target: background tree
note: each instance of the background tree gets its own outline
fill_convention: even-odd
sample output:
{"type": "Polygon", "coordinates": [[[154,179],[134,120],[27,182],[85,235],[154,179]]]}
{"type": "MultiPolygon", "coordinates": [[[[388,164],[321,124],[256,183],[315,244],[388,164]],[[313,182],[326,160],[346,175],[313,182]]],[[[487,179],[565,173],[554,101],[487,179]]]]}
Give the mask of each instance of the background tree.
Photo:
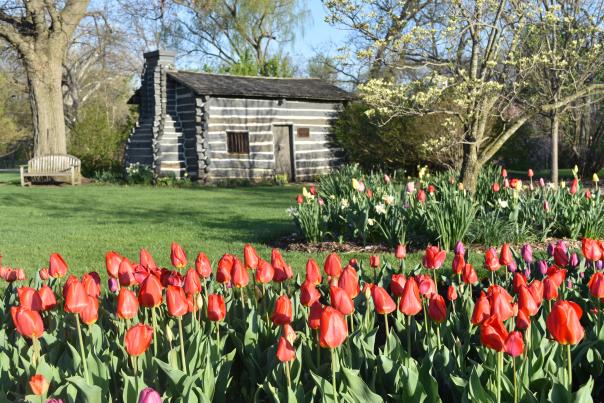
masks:
{"type": "Polygon", "coordinates": [[[183,8],[185,13],[175,13],[166,25],[170,31],[171,45],[185,53],[203,55],[206,66],[216,70],[241,71],[255,75],[288,75],[292,70],[281,65],[292,65],[283,51],[283,46],[292,42],[296,34],[302,31],[303,24],[308,15],[308,11],[301,0],[173,0],[183,8]]]}
{"type": "Polygon", "coordinates": [[[0,37],[9,43],[19,55],[26,73],[32,112],[34,136],[34,150],[37,155],[67,152],[67,146],[63,106],[62,79],[63,71],[62,66],[70,40],[80,21],[85,15],[89,0],[67,0],[63,2],[48,0],[5,0],[0,2],[0,37]]]}

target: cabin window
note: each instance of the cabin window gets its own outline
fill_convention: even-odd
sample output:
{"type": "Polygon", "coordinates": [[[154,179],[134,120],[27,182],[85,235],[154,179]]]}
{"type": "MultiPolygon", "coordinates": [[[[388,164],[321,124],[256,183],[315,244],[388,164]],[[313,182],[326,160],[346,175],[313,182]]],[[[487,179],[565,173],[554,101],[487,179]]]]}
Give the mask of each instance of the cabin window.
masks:
{"type": "Polygon", "coordinates": [[[227,132],[227,149],[228,153],[235,154],[249,154],[249,132],[245,131],[246,132],[227,132]]]}
{"type": "Polygon", "coordinates": [[[297,137],[300,138],[309,138],[310,136],[310,132],[309,128],[297,128],[297,137]]]}

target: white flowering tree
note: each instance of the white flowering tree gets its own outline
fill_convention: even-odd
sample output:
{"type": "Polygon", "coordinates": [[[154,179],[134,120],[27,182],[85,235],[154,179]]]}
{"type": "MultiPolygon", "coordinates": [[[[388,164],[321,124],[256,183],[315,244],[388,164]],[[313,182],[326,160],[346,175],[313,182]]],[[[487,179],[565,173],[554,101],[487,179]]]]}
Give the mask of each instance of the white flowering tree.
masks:
{"type": "MultiPolygon", "coordinates": [[[[477,176],[481,168],[520,127],[540,114],[549,114],[603,90],[603,85],[591,80],[577,81],[573,90],[570,84],[555,97],[545,91],[537,90],[534,85],[539,71],[557,70],[561,67],[556,53],[547,46],[533,46],[527,55],[526,41],[534,41],[539,45],[550,30],[564,26],[565,15],[561,13],[546,0],[480,0],[472,1],[453,0],[445,2],[431,2],[423,6],[415,15],[413,24],[407,24],[394,40],[387,41],[389,59],[380,59],[386,63],[392,61],[391,66],[397,73],[391,78],[371,79],[359,87],[364,100],[371,106],[370,112],[385,122],[395,117],[414,115],[440,115],[449,117],[446,122],[452,129],[460,127],[463,134],[460,139],[463,155],[460,179],[470,191],[475,191],[477,176]]],[[[371,9],[364,3],[352,0],[336,0],[328,9],[333,14],[344,13],[371,16],[371,9]]],[[[369,61],[374,60],[385,44],[384,40],[376,40],[356,55],[369,61]]],[[[602,59],[602,48],[593,45],[588,51],[590,60],[602,59]]],[[[565,56],[584,57],[586,52],[570,52],[565,56]]],[[[402,6],[416,2],[400,0],[390,0],[402,6]]],[[[591,34],[601,29],[597,24],[593,24],[591,34]]],[[[579,62],[573,61],[567,67],[569,71],[579,62]]],[[[585,31],[577,30],[574,34],[580,37],[585,31]]],[[[451,147],[457,141],[452,134],[451,147]]],[[[582,1],[573,1],[580,8],[582,1]]]]}

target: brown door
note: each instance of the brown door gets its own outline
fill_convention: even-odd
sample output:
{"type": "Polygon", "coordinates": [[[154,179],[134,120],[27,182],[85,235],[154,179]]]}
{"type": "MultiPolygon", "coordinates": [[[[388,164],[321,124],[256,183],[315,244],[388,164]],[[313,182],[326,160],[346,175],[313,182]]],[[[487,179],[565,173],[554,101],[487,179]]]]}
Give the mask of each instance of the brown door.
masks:
{"type": "Polygon", "coordinates": [[[282,125],[278,126],[273,126],[275,162],[275,174],[286,174],[291,182],[295,179],[293,164],[292,128],[288,125],[282,125]]]}

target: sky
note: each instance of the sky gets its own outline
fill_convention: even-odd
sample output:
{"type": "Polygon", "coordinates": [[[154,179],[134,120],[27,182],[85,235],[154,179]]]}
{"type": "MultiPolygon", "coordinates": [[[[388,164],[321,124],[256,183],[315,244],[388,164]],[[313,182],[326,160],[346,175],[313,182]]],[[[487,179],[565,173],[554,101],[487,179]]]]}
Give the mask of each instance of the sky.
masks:
{"type": "Polygon", "coordinates": [[[312,56],[318,51],[335,50],[338,46],[344,42],[346,36],[346,32],[331,26],[325,22],[326,13],[325,9],[320,0],[307,0],[307,4],[310,14],[305,30],[302,37],[297,38],[296,42],[292,47],[292,55],[296,60],[298,57],[307,58],[312,56]]]}

